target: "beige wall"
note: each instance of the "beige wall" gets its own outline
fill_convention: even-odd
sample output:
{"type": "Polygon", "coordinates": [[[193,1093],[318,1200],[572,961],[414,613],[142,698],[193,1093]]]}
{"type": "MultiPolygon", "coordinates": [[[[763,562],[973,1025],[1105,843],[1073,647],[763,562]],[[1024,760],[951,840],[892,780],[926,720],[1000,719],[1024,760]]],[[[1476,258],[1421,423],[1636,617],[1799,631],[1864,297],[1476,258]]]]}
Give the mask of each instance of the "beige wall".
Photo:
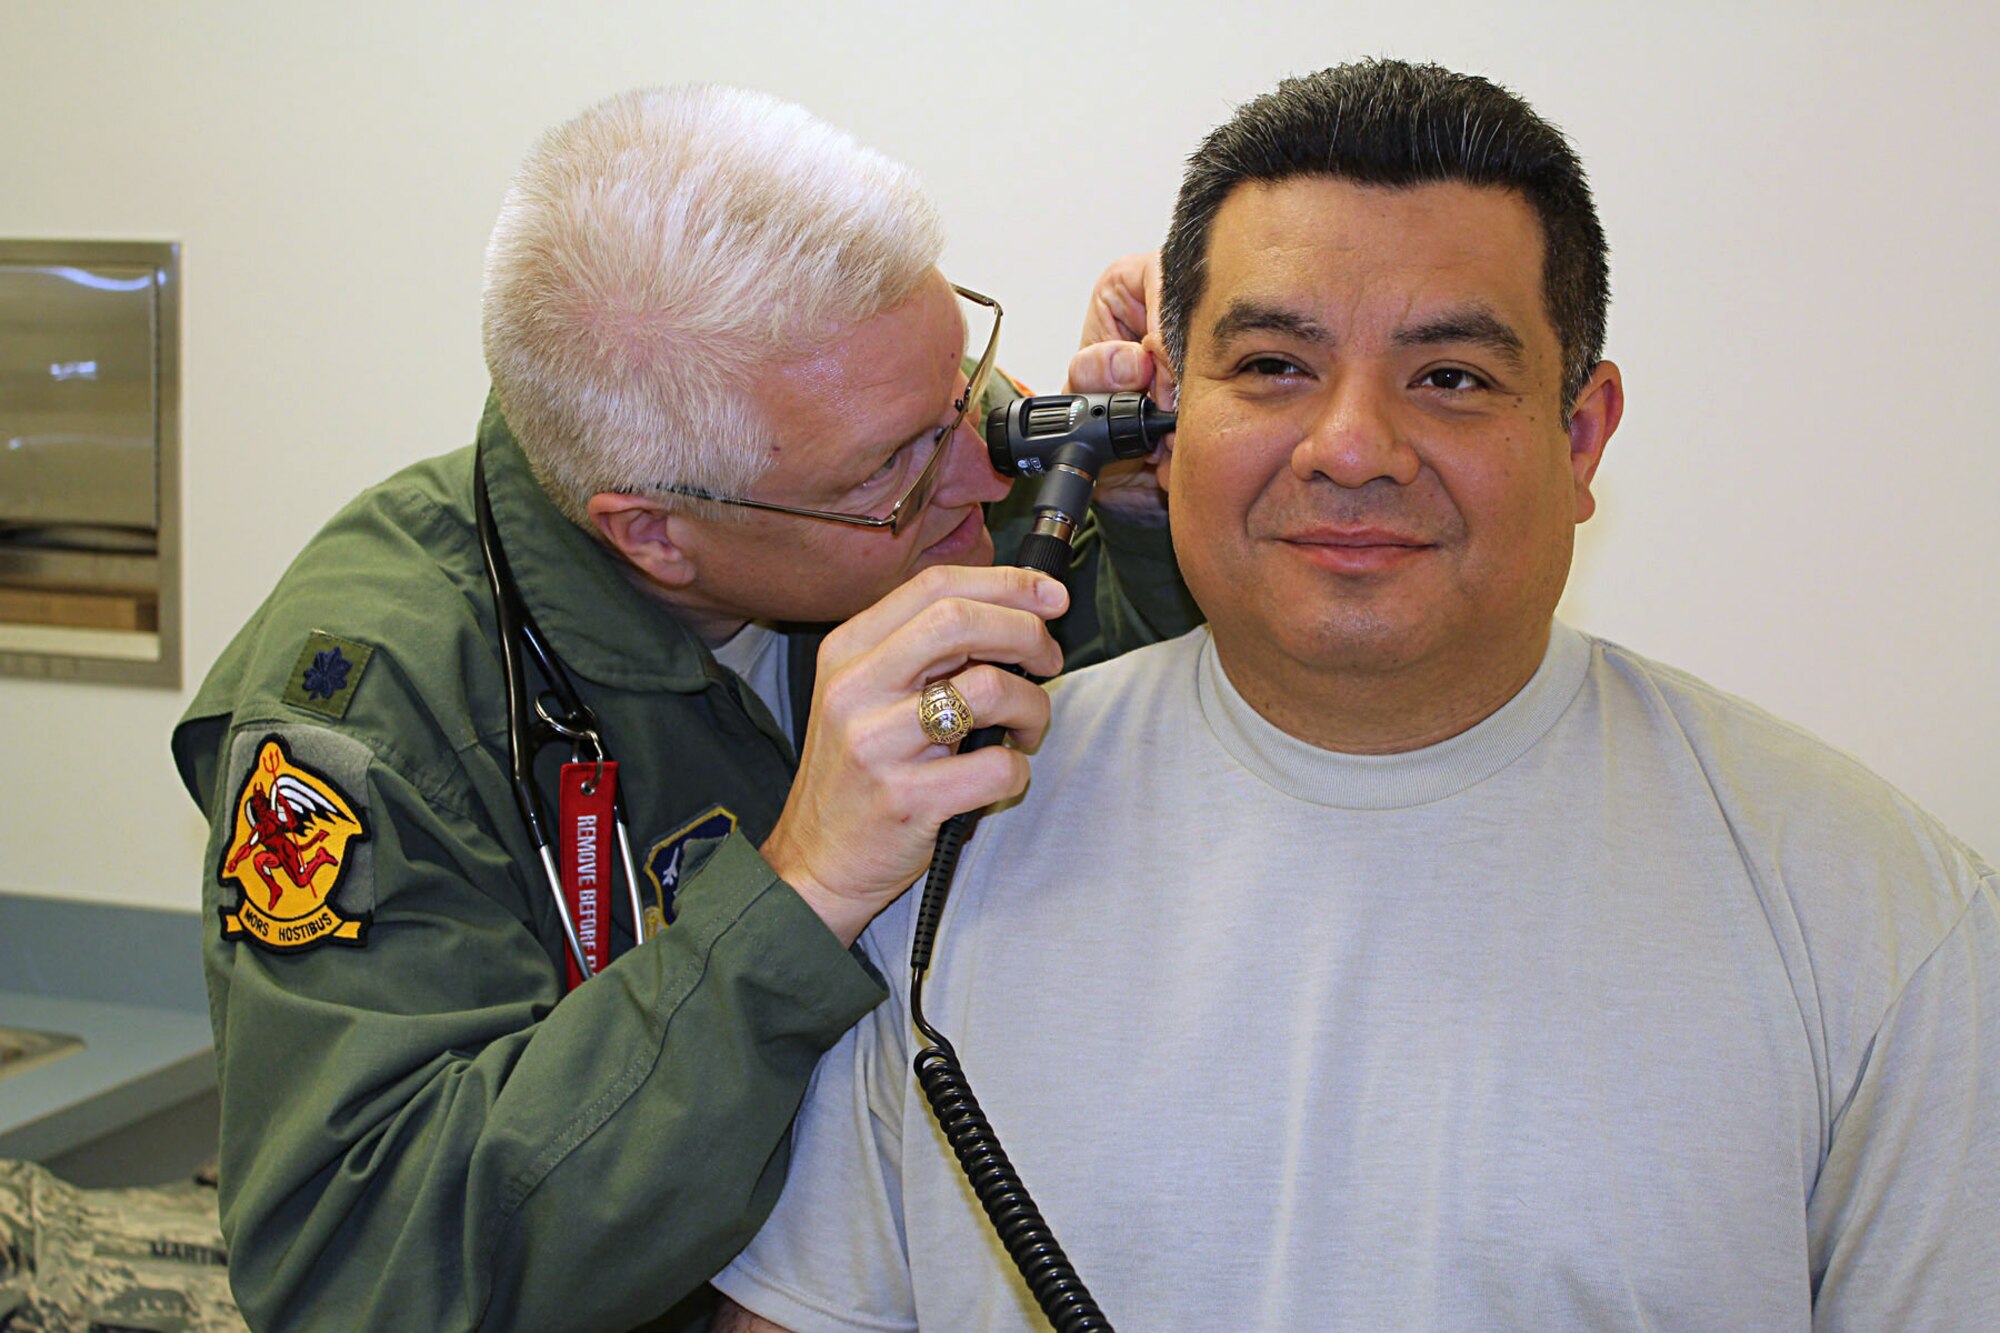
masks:
{"type": "Polygon", "coordinates": [[[0,0],[0,235],[159,238],[184,242],[185,690],[181,692],[0,680],[0,889],[166,907],[196,904],[202,825],[174,780],[165,737],[204,670],[307,537],[349,494],[407,461],[467,441],[484,391],[476,327],[481,246],[510,170],[538,131],[599,96],[637,83],[706,78],[790,95],[923,171],[947,207],[951,272],[1008,303],[1007,364],[1036,383],[1056,383],[1090,278],[1107,258],[1158,239],[1183,156],[1206,127],[1282,74],[1372,52],[1435,59],[1509,82],[1575,135],[1594,174],[1614,249],[1613,354],[1626,369],[1630,408],[1608,461],[1566,612],[1574,622],[1696,671],[1857,752],[1990,855],[2000,855],[2000,450],[1994,427],[2000,171],[1986,141],[2000,121],[2000,25],[1991,6],[1632,6],[1588,0],[1513,11],[1487,3],[1074,5],[887,5],[67,3],[0,0]]]}

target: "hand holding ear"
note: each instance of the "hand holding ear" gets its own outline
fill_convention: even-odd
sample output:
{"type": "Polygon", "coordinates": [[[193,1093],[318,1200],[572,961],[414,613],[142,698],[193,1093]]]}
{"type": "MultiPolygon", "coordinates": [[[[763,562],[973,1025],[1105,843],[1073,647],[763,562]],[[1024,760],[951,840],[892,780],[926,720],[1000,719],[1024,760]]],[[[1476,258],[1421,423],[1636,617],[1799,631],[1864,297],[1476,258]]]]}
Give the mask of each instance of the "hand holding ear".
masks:
{"type": "Polygon", "coordinates": [[[1099,277],[1092,291],[1079,344],[1085,347],[1104,342],[1146,343],[1149,335],[1157,335],[1160,280],[1159,255],[1157,251],[1130,254],[1112,262],[1099,277]]]}
{"type": "MultiPolygon", "coordinates": [[[[1160,276],[1158,252],[1127,255],[1108,266],[1095,283],[1083,326],[1080,350],[1071,357],[1066,385],[1067,392],[1088,393],[1145,390],[1162,406],[1174,406],[1175,382],[1158,329],[1160,276]]],[[[1110,464],[1099,477],[1095,502],[1131,519],[1165,522],[1165,495],[1155,471],[1170,441],[1142,462],[1110,464]]]]}

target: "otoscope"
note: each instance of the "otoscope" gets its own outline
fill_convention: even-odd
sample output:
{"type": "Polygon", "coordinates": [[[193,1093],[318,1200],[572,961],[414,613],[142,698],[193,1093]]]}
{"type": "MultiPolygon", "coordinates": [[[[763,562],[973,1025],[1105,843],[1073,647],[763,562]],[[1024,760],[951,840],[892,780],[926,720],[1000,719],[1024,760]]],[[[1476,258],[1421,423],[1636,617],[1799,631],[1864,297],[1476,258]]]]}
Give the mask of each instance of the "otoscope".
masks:
{"type": "MultiPolygon", "coordinates": [[[[914,1056],[914,1073],[992,1225],[1057,1333],[1109,1333],[1113,1331],[1031,1199],[974,1096],[953,1046],[923,1018],[921,994],[939,923],[959,857],[979,818],[978,810],[952,816],[940,829],[918,913],[912,949],[910,1002],[913,1024],[929,1043],[914,1056]]],[[[1144,394],[1130,391],[1108,394],[1060,394],[1019,398],[987,414],[984,431],[992,466],[1004,475],[1042,477],[1032,506],[1033,522],[1014,563],[1062,579],[1067,571],[1073,537],[1083,519],[1099,472],[1111,460],[1143,458],[1175,427],[1177,413],[1156,407],[1144,394]]],[[[961,753],[999,743],[1005,729],[989,725],[966,736],[961,753]]]]}

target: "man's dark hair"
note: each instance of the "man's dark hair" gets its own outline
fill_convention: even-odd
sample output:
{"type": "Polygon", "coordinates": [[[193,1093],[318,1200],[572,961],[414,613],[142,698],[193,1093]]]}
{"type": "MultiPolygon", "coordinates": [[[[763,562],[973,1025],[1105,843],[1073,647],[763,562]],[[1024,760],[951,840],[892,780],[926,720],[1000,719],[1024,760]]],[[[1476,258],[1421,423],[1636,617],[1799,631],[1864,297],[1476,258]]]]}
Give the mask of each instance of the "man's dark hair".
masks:
{"type": "Polygon", "coordinates": [[[1403,187],[1449,182],[1517,189],[1534,209],[1542,229],[1544,302],[1564,355],[1564,418],[1602,356],[1609,294],[1607,248],[1582,165],[1563,134],[1510,91],[1484,78],[1394,60],[1367,60],[1284,81],[1274,90],[1247,103],[1205,139],[1188,162],[1162,255],[1161,325],[1168,352],[1176,371],[1185,371],[1189,321],[1206,288],[1209,236],[1215,216],[1234,189],[1245,182],[1275,183],[1304,176],[1330,176],[1368,185],[1403,187]]]}

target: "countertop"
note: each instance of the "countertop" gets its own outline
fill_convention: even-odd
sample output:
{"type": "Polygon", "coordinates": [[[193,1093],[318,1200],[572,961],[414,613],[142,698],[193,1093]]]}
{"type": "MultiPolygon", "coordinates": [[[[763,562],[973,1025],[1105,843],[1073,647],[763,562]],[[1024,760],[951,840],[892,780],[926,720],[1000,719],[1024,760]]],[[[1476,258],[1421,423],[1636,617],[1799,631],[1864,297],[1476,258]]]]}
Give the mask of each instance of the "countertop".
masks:
{"type": "Polygon", "coordinates": [[[44,996],[0,990],[0,1026],[68,1034],[84,1040],[83,1049],[0,1078],[0,1159],[45,1160],[127,1126],[162,1108],[198,1095],[215,1084],[216,1070],[207,1014],[151,1006],[44,996]]]}
{"type": "Polygon", "coordinates": [[[215,1085],[216,1067],[199,962],[200,915],[95,904],[0,893],[0,1026],[73,1035],[85,1041],[83,1049],[0,1078],[0,1158],[44,1160],[132,1125],[155,1112],[201,1094],[215,1085]]]}

